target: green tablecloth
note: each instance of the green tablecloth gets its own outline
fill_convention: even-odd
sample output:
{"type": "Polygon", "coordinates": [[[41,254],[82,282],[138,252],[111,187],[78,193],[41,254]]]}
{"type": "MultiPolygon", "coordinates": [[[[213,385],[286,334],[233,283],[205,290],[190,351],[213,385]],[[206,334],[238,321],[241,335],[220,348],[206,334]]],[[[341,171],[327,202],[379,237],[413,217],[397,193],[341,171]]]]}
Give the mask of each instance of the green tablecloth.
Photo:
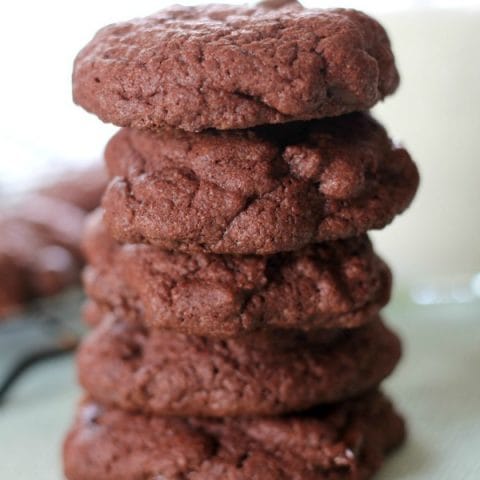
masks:
{"type": "MultiPolygon", "coordinates": [[[[405,340],[405,357],[394,376],[384,386],[394,397],[398,406],[408,417],[410,429],[409,442],[389,460],[377,480],[478,480],[480,476],[480,380],[479,376],[480,358],[480,307],[473,304],[443,307],[413,307],[397,300],[387,311],[387,315],[405,340]]],[[[40,365],[26,374],[12,392],[7,403],[0,408],[0,478],[7,480],[61,480],[61,447],[62,437],[69,424],[80,392],[75,383],[72,358],[63,358],[40,365]]]]}

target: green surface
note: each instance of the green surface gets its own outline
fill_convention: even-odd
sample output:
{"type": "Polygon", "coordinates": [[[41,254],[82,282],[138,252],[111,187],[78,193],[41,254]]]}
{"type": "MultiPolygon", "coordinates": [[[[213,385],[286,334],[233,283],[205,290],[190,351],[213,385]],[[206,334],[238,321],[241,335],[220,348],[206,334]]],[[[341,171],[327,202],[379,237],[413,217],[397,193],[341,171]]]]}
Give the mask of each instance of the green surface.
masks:
{"type": "MultiPolygon", "coordinates": [[[[384,387],[393,395],[398,406],[408,416],[410,433],[408,444],[388,460],[377,480],[411,479],[416,480],[478,480],[480,476],[480,384],[478,374],[480,362],[480,307],[472,304],[455,306],[413,307],[403,305],[397,300],[386,314],[405,340],[405,358],[393,377],[384,387]]],[[[0,408],[0,478],[20,480],[58,480],[62,479],[60,455],[62,437],[69,424],[80,393],[75,383],[71,357],[51,361],[35,368],[22,378],[4,406],[0,408]]]]}

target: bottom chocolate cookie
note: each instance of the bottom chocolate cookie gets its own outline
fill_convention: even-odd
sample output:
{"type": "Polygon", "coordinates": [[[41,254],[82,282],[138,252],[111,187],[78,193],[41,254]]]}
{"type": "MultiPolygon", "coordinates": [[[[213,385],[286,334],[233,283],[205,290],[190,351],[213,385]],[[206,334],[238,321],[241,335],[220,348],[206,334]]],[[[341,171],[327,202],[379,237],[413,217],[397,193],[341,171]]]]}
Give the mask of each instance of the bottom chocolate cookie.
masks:
{"type": "Polygon", "coordinates": [[[381,393],[372,393],[362,398],[334,406],[314,409],[305,414],[273,418],[237,418],[215,419],[152,417],[104,408],[88,400],[79,409],[76,421],[65,442],[64,449],[65,472],[68,480],[298,480],[367,480],[377,471],[387,453],[402,442],[405,434],[404,424],[387,399],[381,393]]]}

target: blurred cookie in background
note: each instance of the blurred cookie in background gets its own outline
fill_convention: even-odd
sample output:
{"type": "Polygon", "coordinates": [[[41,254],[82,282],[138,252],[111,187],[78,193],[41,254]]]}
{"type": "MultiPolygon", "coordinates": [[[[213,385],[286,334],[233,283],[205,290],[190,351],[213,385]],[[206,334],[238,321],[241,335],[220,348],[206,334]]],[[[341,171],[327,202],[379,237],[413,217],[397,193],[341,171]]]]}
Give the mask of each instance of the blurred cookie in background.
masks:
{"type": "Polygon", "coordinates": [[[24,277],[22,272],[14,258],[1,251],[0,256],[0,319],[9,313],[21,304],[23,303],[23,293],[24,277]]]}
{"type": "Polygon", "coordinates": [[[72,173],[66,173],[53,183],[42,186],[37,190],[24,196],[14,203],[9,203],[0,209],[0,318],[20,310],[26,303],[35,298],[54,295],[66,288],[79,282],[80,272],[84,262],[79,244],[87,212],[99,205],[101,196],[106,184],[106,176],[100,164],[72,173]]]}

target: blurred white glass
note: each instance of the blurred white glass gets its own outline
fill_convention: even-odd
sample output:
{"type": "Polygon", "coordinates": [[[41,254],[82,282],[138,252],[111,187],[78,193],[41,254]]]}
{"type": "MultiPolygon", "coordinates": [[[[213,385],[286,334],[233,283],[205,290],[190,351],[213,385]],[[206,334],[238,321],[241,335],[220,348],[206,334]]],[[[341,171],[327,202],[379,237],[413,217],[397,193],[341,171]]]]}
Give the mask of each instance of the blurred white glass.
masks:
{"type": "Polygon", "coordinates": [[[419,193],[412,207],[390,227],[374,235],[378,247],[397,270],[400,278],[407,279],[432,276],[453,276],[474,274],[480,270],[480,68],[478,61],[480,45],[480,8],[451,8],[441,9],[430,7],[386,14],[381,17],[391,37],[402,77],[401,87],[397,94],[376,109],[378,116],[386,125],[393,137],[405,142],[419,166],[422,178],[419,193]]]}

